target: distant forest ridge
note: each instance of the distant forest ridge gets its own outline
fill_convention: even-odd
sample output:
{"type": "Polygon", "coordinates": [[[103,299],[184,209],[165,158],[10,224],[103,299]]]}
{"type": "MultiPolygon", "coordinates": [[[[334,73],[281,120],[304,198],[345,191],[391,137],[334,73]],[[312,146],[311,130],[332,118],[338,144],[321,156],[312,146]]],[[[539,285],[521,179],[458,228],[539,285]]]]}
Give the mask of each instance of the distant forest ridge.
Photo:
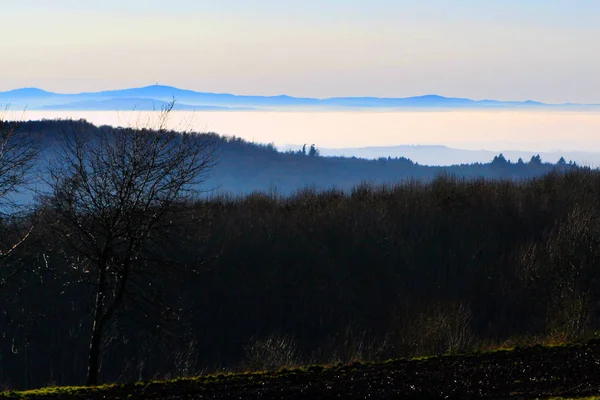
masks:
{"type": "MultiPolygon", "coordinates": [[[[467,163],[448,166],[433,166],[421,165],[406,157],[383,157],[371,160],[353,157],[324,157],[314,145],[308,145],[298,150],[278,151],[273,144],[257,144],[235,137],[221,136],[215,133],[206,133],[207,140],[215,141],[217,164],[212,170],[209,179],[202,188],[204,193],[241,195],[256,192],[264,192],[288,195],[307,189],[326,190],[330,189],[351,190],[360,184],[390,185],[411,180],[429,181],[440,175],[449,175],[467,179],[498,179],[519,180],[537,177],[557,170],[561,171],[576,168],[577,164],[562,157],[555,163],[545,162],[539,154],[513,163],[501,154],[496,155],[490,163],[467,163]]],[[[37,138],[44,151],[39,165],[42,172],[44,160],[50,160],[55,156],[56,146],[63,132],[74,130],[89,131],[111,129],[124,129],[105,126],[95,126],[84,120],[43,120],[22,122],[19,129],[32,133],[37,138]]]]}
{"type": "Polygon", "coordinates": [[[331,110],[336,109],[426,109],[446,108],[519,109],[544,108],[577,109],[586,108],[599,109],[600,104],[577,104],[573,103],[551,104],[529,100],[524,101],[475,100],[464,98],[446,97],[434,94],[402,98],[362,97],[303,98],[284,95],[270,96],[237,95],[226,93],[217,93],[199,92],[160,85],[154,85],[139,88],[70,94],[55,93],[36,88],[24,88],[0,92],[0,105],[9,105],[17,109],[26,108],[30,110],[120,110],[124,111],[137,110],[152,110],[159,109],[172,100],[177,101],[177,110],[218,110],[313,109],[331,110]]]}
{"type": "MultiPolygon", "coordinates": [[[[404,157],[422,165],[450,166],[459,164],[480,163],[488,163],[501,153],[508,161],[517,162],[519,158],[523,160],[529,160],[534,156],[539,155],[544,162],[555,163],[562,158],[573,161],[580,165],[594,168],[600,165],[600,153],[587,151],[556,151],[541,152],[518,150],[502,150],[498,151],[481,149],[477,150],[455,148],[442,145],[393,145],[389,146],[378,146],[335,148],[319,148],[321,156],[346,157],[354,157],[368,159],[404,157]]],[[[296,151],[301,149],[303,145],[285,145],[277,147],[283,151],[296,151]]]]}

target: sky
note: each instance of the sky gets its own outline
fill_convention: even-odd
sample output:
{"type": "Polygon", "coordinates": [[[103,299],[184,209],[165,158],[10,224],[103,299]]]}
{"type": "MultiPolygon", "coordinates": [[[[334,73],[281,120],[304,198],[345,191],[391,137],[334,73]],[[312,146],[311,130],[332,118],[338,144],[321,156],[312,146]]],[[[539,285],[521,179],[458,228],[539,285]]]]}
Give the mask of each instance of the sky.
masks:
{"type": "Polygon", "coordinates": [[[24,87],[36,87],[55,92],[72,93],[144,86],[157,83],[206,92],[266,95],[284,94],[311,97],[358,96],[400,97],[430,94],[478,99],[533,100],[555,103],[567,102],[600,103],[600,0],[306,0],[0,0],[2,4],[0,55],[1,66],[0,91],[24,87]]]}

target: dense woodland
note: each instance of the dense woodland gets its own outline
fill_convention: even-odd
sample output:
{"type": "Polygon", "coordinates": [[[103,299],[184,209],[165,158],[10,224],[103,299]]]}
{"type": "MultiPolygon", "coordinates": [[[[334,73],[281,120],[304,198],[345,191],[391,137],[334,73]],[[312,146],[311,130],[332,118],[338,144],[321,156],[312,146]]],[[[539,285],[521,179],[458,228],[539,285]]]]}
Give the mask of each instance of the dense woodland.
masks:
{"type": "MultiPolygon", "coordinates": [[[[594,336],[600,328],[600,172],[564,164],[553,167],[535,160],[525,164],[508,164],[500,156],[490,165],[461,166],[446,171],[414,165],[408,160],[381,161],[327,159],[303,154],[279,154],[272,148],[211,136],[210,156],[202,169],[226,176],[243,176],[255,164],[254,171],[296,171],[289,181],[300,182],[307,177],[351,176],[355,167],[367,171],[359,178],[395,176],[401,183],[354,185],[358,178],[337,181],[341,189],[321,190],[313,187],[287,195],[288,189],[239,196],[177,197],[172,203],[153,203],[140,214],[134,206],[125,235],[156,222],[156,229],[150,230],[131,256],[117,244],[107,250],[104,211],[109,221],[130,203],[109,203],[123,194],[109,190],[99,198],[92,191],[77,197],[85,175],[56,174],[54,192],[38,196],[29,207],[2,216],[0,257],[0,385],[13,388],[86,383],[91,339],[98,313],[98,273],[105,270],[107,304],[119,303],[105,323],[100,347],[99,382],[134,381],[153,377],[183,376],[222,369],[269,369],[299,363],[339,362],[456,353],[512,342],[576,340],[594,336]],[[101,242],[110,257],[98,259],[78,231],[99,233],[89,241],[101,242]],[[77,202],[97,198],[97,204],[77,202]],[[163,204],[169,205],[162,214],[157,212],[163,204]],[[240,164],[227,164],[239,156],[240,164]]],[[[52,130],[33,129],[37,143],[45,143],[44,151],[56,144],[52,130]]],[[[121,179],[127,173],[114,168],[97,179],[121,179]]],[[[94,178],[90,187],[101,192],[103,182],[94,178]]],[[[52,122],[30,123],[24,127],[58,125],[52,122]]],[[[130,131],[121,131],[125,150],[130,131]]]]}

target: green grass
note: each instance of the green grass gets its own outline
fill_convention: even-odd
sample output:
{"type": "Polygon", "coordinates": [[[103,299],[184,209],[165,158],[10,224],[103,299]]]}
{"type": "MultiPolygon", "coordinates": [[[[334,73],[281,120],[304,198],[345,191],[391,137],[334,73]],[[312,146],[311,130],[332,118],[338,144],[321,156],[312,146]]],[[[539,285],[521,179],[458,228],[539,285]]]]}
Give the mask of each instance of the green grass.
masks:
{"type": "Polygon", "coordinates": [[[108,396],[111,392],[129,391],[133,394],[143,394],[144,391],[179,386],[192,387],[196,387],[204,385],[217,384],[227,381],[232,382],[239,380],[247,380],[251,381],[264,382],[291,374],[310,372],[319,372],[326,368],[339,368],[339,366],[309,366],[289,369],[285,368],[275,372],[263,371],[258,371],[235,373],[220,373],[196,377],[161,380],[142,381],[128,384],[106,384],[92,387],[82,386],[57,386],[21,391],[8,391],[0,392],[0,399],[25,399],[52,398],[60,398],[64,396],[75,399],[78,398],[86,398],[92,395],[99,395],[105,392],[108,396]]]}
{"type": "Polygon", "coordinates": [[[128,384],[106,384],[93,387],[81,386],[57,386],[21,391],[10,391],[0,392],[0,399],[20,399],[57,398],[68,396],[73,399],[80,398],[85,398],[103,393],[109,394],[115,391],[129,391],[133,394],[139,394],[147,390],[153,390],[175,386],[196,387],[206,385],[222,383],[226,381],[231,382],[242,380],[264,382],[299,373],[319,373],[325,370],[332,370],[349,367],[365,366],[371,364],[355,362],[347,365],[340,364],[330,365],[312,365],[290,368],[283,368],[277,371],[256,371],[219,373],[195,377],[163,380],[142,381],[128,384]]]}
{"type": "Polygon", "coordinates": [[[0,398],[15,399],[33,399],[41,397],[45,397],[50,398],[62,396],[77,397],[82,397],[93,393],[106,392],[110,392],[121,385],[108,384],[95,387],[75,386],[64,386],[60,387],[56,386],[24,391],[6,391],[0,394],[0,398]]]}
{"type": "Polygon", "coordinates": [[[554,397],[548,398],[545,400],[600,400],[600,396],[591,396],[589,397],[574,397],[576,398],[570,397],[554,397]]]}

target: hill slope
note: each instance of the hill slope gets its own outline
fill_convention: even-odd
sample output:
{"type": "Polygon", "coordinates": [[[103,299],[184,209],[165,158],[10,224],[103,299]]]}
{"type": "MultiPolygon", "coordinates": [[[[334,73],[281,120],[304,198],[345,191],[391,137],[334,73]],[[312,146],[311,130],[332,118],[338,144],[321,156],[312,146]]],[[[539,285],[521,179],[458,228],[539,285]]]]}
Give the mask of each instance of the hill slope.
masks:
{"type": "Polygon", "coordinates": [[[254,373],[219,375],[169,381],[107,386],[96,388],[59,388],[35,391],[6,393],[0,398],[47,399],[53,398],[70,399],[127,399],[131,398],[160,399],[328,399],[336,398],[355,399],[373,398],[378,399],[396,398],[413,399],[455,399],[474,398],[497,399],[595,395],[600,394],[600,375],[596,373],[600,358],[600,346],[597,341],[588,344],[559,347],[547,347],[537,346],[509,351],[501,351],[463,356],[444,356],[412,361],[402,360],[392,360],[382,363],[338,365],[331,367],[314,366],[271,373],[254,373]]]}
{"type": "MultiPolygon", "coordinates": [[[[494,162],[453,165],[444,167],[420,165],[405,157],[391,157],[372,160],[356,158],[310,156],[301,152],[278,152],[274,146],[251,143],[241,139],[208,134],[210,138],[216,142],[218,163],[211,173],[210,179],[206,183],[204,189],[219,193],[245,194],[257,191],[278,193],[288,195],[305,188],[352,190],[356,185],[366,182],[374,184],[393,184],[411,179],[430,180],[441,174],[446,173],[465,178],[486,178],[519,179],[539,176],[558,168],[568,168],[568,165],[558,165],[542,162],[510,163],[502,158],[494,162]]],[[[54,146],[58,141],[62,132],[74,129],[72,121],[32,121],[21,124],[21,129],[33,132],[41,138],[46,149],[44,159],[52,159],[54,146]]],[[[108,127],[97,127],[82,120],[75,122],[75,129],[87,130],[104,129],[113,129],[108,127]]]]}

